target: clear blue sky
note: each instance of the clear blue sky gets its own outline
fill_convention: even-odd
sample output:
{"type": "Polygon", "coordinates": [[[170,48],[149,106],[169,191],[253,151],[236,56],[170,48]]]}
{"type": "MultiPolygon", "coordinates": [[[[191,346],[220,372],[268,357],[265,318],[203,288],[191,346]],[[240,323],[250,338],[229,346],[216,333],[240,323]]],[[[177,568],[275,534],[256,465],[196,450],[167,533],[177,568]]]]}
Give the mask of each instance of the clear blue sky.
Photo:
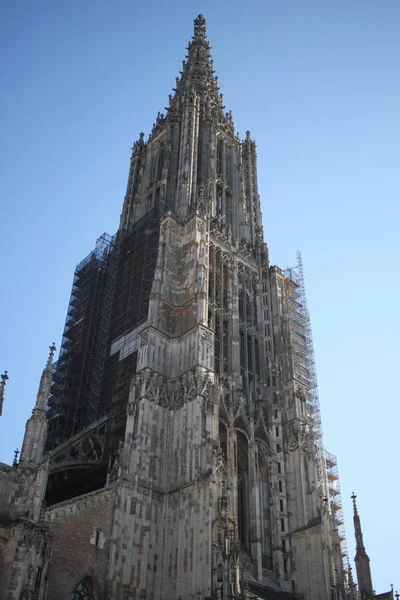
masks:
{"type": "Polygon", "coordinates": [[[195,16],[204,13],[224,102],[242,136],[248,128],[258,143],[259,181],[265,231],[272,263],[285,267],[295,263],[295,250],[302,249],[313,329],[326,449],[338,456],[350,556],[354,556],[350,492],[357,492],[366,545],[371,561],[374,585],[381,593],[392,583],[399,585],[399,393],[395,377],[399,367],[399,268],[400,12],[400,0],[284,0],[139,2],[132,0],[83,0],[55,1],[9,0],[1,4],[1,180],[1,325],[0,368],[9,370],[3,415],[0,420],[0,460],[11,463],[14,449],[21,446],[25,422],[30,414],[50,342],[60,344],[74,267],[92,248],[99,234],[116,231],[124,195],[131,147],[141,131],[149,132],[158,111],[163,111],[181,65],[195,16]]]}

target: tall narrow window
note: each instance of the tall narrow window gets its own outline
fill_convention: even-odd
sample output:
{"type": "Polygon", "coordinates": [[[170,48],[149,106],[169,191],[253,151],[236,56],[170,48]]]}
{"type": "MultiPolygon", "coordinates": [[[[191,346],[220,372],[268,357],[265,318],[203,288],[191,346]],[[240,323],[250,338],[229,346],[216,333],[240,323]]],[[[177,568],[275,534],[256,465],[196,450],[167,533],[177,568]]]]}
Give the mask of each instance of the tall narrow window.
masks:
{"type": "Polygon", "coordinates": [[[250,543],[250,528],[249,505],[250,496],[249,487],[249,481],[248,466],[249,462],[248,451],[248,442],[246,438],[239,430],[237,433],[237,508],[238,528],[239,538],[242,546],[248,551],[250,543]]]}
{"type": "Polygon", "coordinates": [[[157,156],[155,151],[154,148],[151,157],[151,163],[150,180],[150,184],[151,186],[154,182],[156,169],[156,164],[157,156]]]}
{"type": "Polygon", "coordinates": [[[220,373],[221,347],[221,321],[220,317],[217,313],[215,316],[215,329],[214,340],[215,344],[214,355],[215,363],[214,367],[216,373],[220,373]]]}
{"type": "Polygon", "coordinates": [[[164,142],[161,142],[159,151],[158,156],[157,176],[157,181],[161,180],[163,167],[164,157],[164,142]]]}
{"type": "Polygon", "coordinates": [[[227,148],[226,157],[226,181],[231,187],[232,183],[232,152],[231,148],[227,148]]]}
{"type": "Polygon", "coordinates": [[[240,359],[241,375],[243,379],[243,383],[244,381],[246,364],[245,353],[245,349],[244,334],[243,329],[240,329],[239,342],[240,340],[240,359]]]}
{"type": "Polygon", "coordinates": [[[198,142],[197,163],[197,179],[198,185],[201,181],[202,161],[202,139],[200,135],[199,134],[198,142]]]}
{"type": "Polygon", "coordinates": [[[229,339],[229,327],[228,320],[224,318],[223,321],[223,369],[224,373],[228,373],[229,371],[229,347],[228,343],[229,339]]]}
{"type": "Polygon", "coordinates": [[[222,206],[222,188],[221,186],[217,186],[217,191],[216,189],[217,195],[217,209],[218,227],[221,228],[222,226],[223,215],[222,212],[223,207],[222,206]]]}
{"type": "Polygon", "coordinates": [[[229,267],[225,266],[223,268],[223,307],[224,311],[228,311],[229,292],[230,286],[230,279],[231,273],[229,267]]]}
{"type": "Polygon", "coordinates": [[[252,343],[252,339],[250,334],[248,334],[247,337],[247,351],[248,365],[248,369],[249,373],[253,374],[253,362],[252,343]]]}
{"type": "Polygon", "coordinates": [[[222,175],[222,141],[218,141],[217,146],[217,175],[220,176],[222,175]]]}
{"type": "Polygon", "coordinates": [[[257,339],[255,339],[255,364],[256,374],[259,375],[260,375],[260,358],[259,347],[259,343],[257,339]]]}
{"type": "Polygon", "coordinates": [[[37,569],[37,571],[35,583],[35,587],[34,591],[37,592],[39,591],[41,580],[43,568],[40,565],[37,569]]]}
{"type": "Polygon", "coordinates": [[[209,287],[208,291],[209,295],[209,302],[214,303],[214,247],[212,246],[210,247],[209,260],[209,287]]]}

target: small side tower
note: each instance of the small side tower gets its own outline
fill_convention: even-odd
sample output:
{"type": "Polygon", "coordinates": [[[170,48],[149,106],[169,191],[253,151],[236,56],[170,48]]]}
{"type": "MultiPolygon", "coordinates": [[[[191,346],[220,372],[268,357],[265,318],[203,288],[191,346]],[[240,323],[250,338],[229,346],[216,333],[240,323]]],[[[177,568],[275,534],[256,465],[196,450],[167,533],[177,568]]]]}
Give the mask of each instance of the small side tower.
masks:
{"type": "Polygon", "coordinates": [[[364,546],[360,518],[358,514],[356,502],[356,496],[353,491],[352,497],[354,513],[353,518],[356,543],[356,552],[355,561],[357,574],[358,586],[361,600],[368,600],[374,598],[374,595],[370,567],[370,560],[367,554],[364,546]]]}
{"type": "Polygon", "coordinates": [[[54,343],[50,347],[50,351],[46,366],[42,374],[39,386],[35,407],[32,412],[31,418],[27,421],[22,449],[20,459],[20,466],[35,466],[39,464],[43,457],[43,452],[47,431],[46,411],[52,378],[52,368],[53,358],[56,348],[54,343]]]}
{"type": "MultiPolygon", "coordinates": [[[[44,500],[49,468],[49,459],[43,459],[43,450],[47,432],[46,411],[52,377],[52,363],[56,347],[52,344],[46,366],[42,374],[35,405],[31,418],[27,421],[20,460],[18,464],[16,450],[13,466],[0,463],[0,544],[1,548],[0,573],[1,588],[0,597],[9,600],[17,600],[21,598],[33,598],[43,600],[51,551],[51,536],[49,528],[44,522],[44,500]]],[[[0,385],[0,399],[2,399],[6,378],[5,374],[0,385]]]]}

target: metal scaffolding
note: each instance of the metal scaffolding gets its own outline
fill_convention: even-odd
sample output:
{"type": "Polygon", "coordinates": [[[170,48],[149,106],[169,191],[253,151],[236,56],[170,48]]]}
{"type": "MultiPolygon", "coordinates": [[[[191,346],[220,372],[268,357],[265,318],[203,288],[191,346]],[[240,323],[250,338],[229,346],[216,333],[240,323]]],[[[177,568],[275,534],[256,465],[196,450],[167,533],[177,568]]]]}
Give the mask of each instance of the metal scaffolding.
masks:
{"type": "Polygon", "coordinates": [[[318,483],[324,497],[329,498],[328,483],[323,442],[319,398],[311,326],[305,290],[303,267],[301,253],[297,250],[297,266],[284,270],[285,303],[290,351],[292,360],[292,377],[303,385],[305,390],[308,421],[314,440],[318,478],[318,483]]]}
{"type": "Polygon", "coordinates": [[[160,226],[160,221],[156,214],[149,213],[133,227],[130,233],[120,241],[119,262],[117,273],[110,331],[110,346],[106,361],[101,394],[101,415],[108,415],[109,421],[109,444],[112,452],[116,449],[125,432],[126,412],[130,387],[137,363],[137,351],[132,351],[127,347],[132,343],[131,334],[147,322],[150,297],[158,253],[158,246],[160,226]],[[111,345],[118,339],[119,352],[111,353],[111,345]]]}
{"type": "MultiPolygon", "coordinates": [[[[329,496],[329,502],[331,510],[335,518],[335,522],[337,527],[337,534],[340,547],[340,552],[343,564],[348,555],[347,549],[342,502],[341,497],[339,476],[338,471],[337,458],[325,450],[325,461],[327,472],[329,496]]],[[[348,570],[344,564],[345,573],[348,570]]]]}
{"type": "Polygon", "coordinates": [[[48,407],[48,434],[46,446],[50,450],[86,427],[99,418],[99,408],[101,384],[106,355],[118,255],[117,237],[104,233],[97,241],[95,249],[76,267],[59,357],[55,365],[48,407]]]}

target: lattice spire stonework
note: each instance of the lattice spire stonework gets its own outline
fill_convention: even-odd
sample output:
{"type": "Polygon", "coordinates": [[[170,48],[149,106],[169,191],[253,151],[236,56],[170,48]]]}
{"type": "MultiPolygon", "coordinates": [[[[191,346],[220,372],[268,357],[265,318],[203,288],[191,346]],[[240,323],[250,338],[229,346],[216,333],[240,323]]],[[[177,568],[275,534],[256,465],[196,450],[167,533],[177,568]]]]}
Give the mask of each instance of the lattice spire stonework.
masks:
{"type": "Polygon", "coordinates": [[[176,80],[176,85],[169,109],[169,113],[173,113],[175,109],[179,109],[184,100],[185,96],[196,93],[200,96],[201,105],[212,115],[224,119],[222,103],[222,99],[219,93],[218,78],[214,76],[213,62],[210,53],[210,46],[206,34],[206,22],[203,16],[199,15],[194,21],[194,32],[192,40],[188,45],[188,51],[187,60],[183,62],[183,68],[179,76],[176,80]]]}

